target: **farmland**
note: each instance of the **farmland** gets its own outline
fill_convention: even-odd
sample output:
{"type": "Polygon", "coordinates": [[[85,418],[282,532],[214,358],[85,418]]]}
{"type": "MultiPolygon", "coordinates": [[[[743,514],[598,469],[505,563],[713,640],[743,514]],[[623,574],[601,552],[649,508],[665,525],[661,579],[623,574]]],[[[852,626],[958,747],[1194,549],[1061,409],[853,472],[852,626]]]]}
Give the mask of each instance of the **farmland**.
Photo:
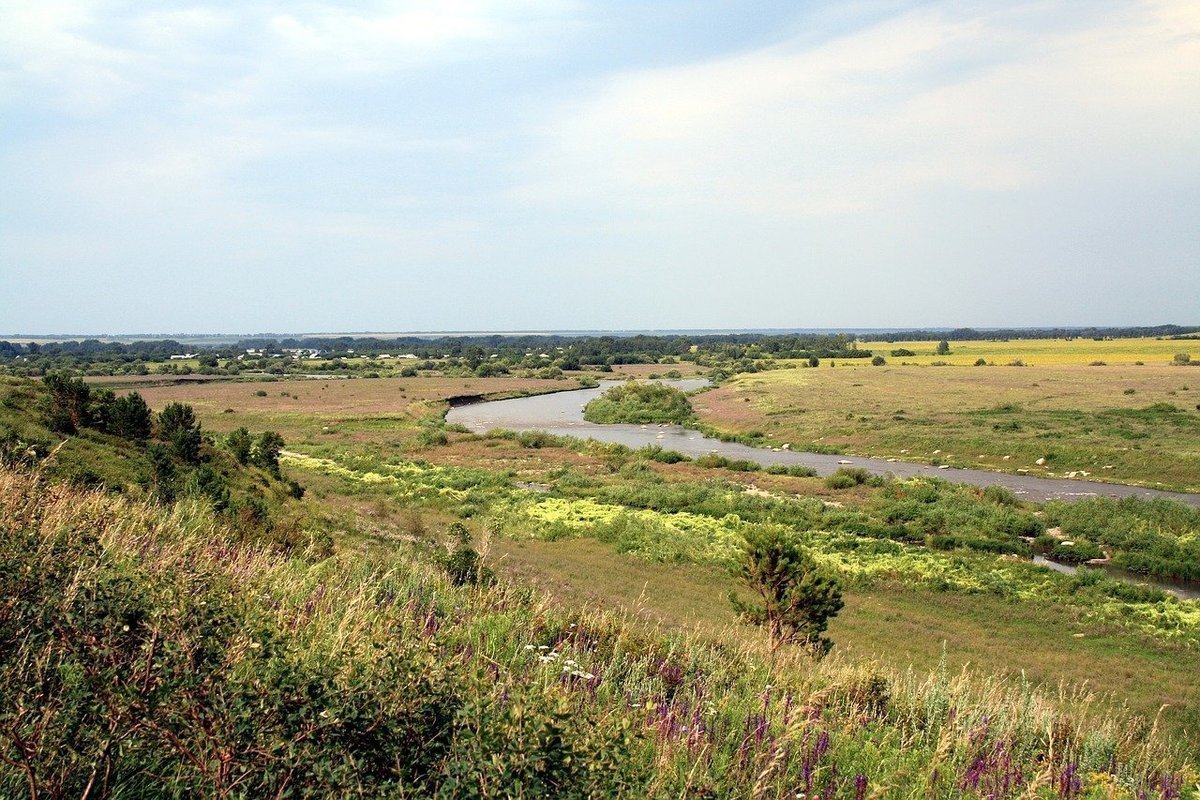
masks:
{"type": "MultiPolygon", "coordinates": [[[[738,377],[694,401],[700,423],[718,431],[744,436],[757,434],[764,444],[788,443],[797,450],[820,448],[832,451],[1031,474],[1079,477],[1188,491],[1200,491],[1200,373],[1192,368],[1167,365],[1160,352],[1155,363],[1089,365],[1111,342],[1005,342],[1002,358],[1024,358],[1027,366],[970,366],[984,349],[996,354],[994,342],[955,343],[952,351],[965,366],[900,365],[901,361],[949,359],[955,356],[892,359],[878,367],[836,361],[836,367],[782,369],[738,377]]],[[[1127,356],[1145,357],[1155,348],[1179,351],[1181,343],[1137,339],[1135,344],[1120,343],[1127,356]]],[[[934,342],[908,343],[917,352],[932,353],[934,342]]]]}
{"type": "MultiPolygon", "coordinates": [[[[195,410],[208,458],[228,458],[229,434],[244,428],[282,435],[281,476],[304,491],[275,491],[254,548],[225,565],[239,522],[181,483],[179,506],[160,508],[135,484],[109,495],[51,493],[16,472],[0,472],[0,482],[34,504],[7,508],[11,530],[36,528],[79,563],[76,581],[146,588],[125,604],[174,596],[199,575],[219,577],[205,603],[223,595],[266,654],[226,632],[214,673],[251,707],[275,707],[264,691],[285,653],[329,653],[303,662],[325,684],[310,708],[329,710],[333,727],[313,729],[310,761],[297,764],[259,744],[209,742],[242,753],[268,788],[282,774],[307,774],[306,762],[341,771],[366,755],[329,744],[383,726],[400,731],[419,700],[448,749],[407,753],[411,780],[430,787],[467,771],[500,787],[511,769],[481,766],[475,731],[507,731],[506,698],[519,696],[525,712],[545,721],[570,710],[580,724],[558,729],[578,770],[556,773],[555,785],[585,785],[603,771],[674,797],[698,781],[719,796],[737,796],[758,779],[777,798],[820,784],[835,795],[915,797],[989,793],[979,769],[998,769],[1032,794],[1117,797],[1195,780],[1200,709],[1200,604],[1088,568],[1067,576],[1030,563],[1037,551],[1080,561],[1096,554],[1163,576],[1191,574],[1200,530],[1195,510],[1171,504],[1030,504],[1003,490],[982,490],[926,478],[895,481],[846,472],[825,478],[709,457],[688,458],[651,446],[641,450],[532,432],[476,434],[445,422],[446,409],[462,398],[506,398],[578,388],[576,378],[448,375],[435,370],[403,378],[289,378],[163,381],[159,376],[96,377],[93,385],[137,390],[154,411],[182,402],[195,410]],[[774,659],[757,629],[739,623],[727,596],[748,597],[731,573],[748,531],[779,531],[799,543],[843,588],[845,607],[829,626],[834,652],[817,662],[795,648],[774,659]],[[107,561],[90,563],[88,539],[52,538],[75,528],[76,513],[105,521],[107,561]],[[447,560],[465,540],[494,584],[459,586],[447,560]],[[804,730],[789,728],[793,701],[828,721],[829,744],[815,751],[804,730]],[[777,774],[767,769],[773,741],[810,751],[777,774]],[[716,732],[682,736],[678,725],[698,708],[709,709],[716,732]],[[979,761],[979,737],[1013,755],[1004,764],[979,761]],[[758,723],[764,714],[762,751],[731,729],[758,723]],[[569,660],[563,678],[545,679],[545,659],[569,660]],[[149,551],[138,526],[144,522],[162,539],[149,551]],[[372,723],[342,698],[373,704],[372,723]],[[467,706],[438,707],[440,697],[464,698],[467,706]],[[955,707],[954,725],[938,709],[955,707]]],[[[1086,471],[1093,477],[1187,488],[1194,485],[1193,370],[1161,363],[1091,366],[1091,361],[1014,367],[902,365],[889,355],[884,366],[856,359],[770,359],[690,398],[697,422],[763,445],[821,448],[1040,474],[1086,471]]],[[[151,724],[134,741],[148,759],[197,785],[209,779],[151,724]]],[[[9,378],[5,421],[36,410],[40,385],[9,378]]],[[[168,626],[156,634],[186,640],[187,613],[208,625],[205,607],[145,611],[168,626]]],[[[48,563],[14,539],[4,553],[30,575],[48,563]]],[[[44,441],[52,472],[79,450],[44,441]]],[[[28,608],[55,608],[51,577],[22,591],[49,591],[28,608]]],[[[187,681],[170,671],[153,677],[171,698],[187,681]]],[[[677,369],[669,362],[619,367],[647,376],[677,369]]],[[[287,720],[271,718],[255,736],[285,736],[287,720]]],[[[85,438],[99,460],[112,437],[90,431],[85,438]]],[[[1087,357],[1072,351],[1091,342],[1058,343],[1061,359],[1087,357]]],[[[1152,346],[1143,340],[1128,352],[1144,357],[1152,346]]],[[[136,701],[120,714],[146,714],[136,701]]],[[[553,734],[534,747],[557,748],[553,734]]]]}

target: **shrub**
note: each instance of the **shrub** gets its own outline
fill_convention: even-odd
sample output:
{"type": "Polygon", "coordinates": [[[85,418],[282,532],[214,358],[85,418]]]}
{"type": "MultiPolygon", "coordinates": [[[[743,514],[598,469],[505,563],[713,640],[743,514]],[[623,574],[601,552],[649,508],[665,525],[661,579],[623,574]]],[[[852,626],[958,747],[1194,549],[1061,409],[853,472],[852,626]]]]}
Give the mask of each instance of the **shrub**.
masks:
{"type": "Polygon", "coordinates": [[[442,446],[448,444],[449,439],[445,430],[441,427],[427,426],[421,429],[417,436],[417,441],[421,446],[428,447],[442,446]]]}
{"type": "Polygon", "coordinates": [[[515,439],[522,447],[530,449],[553,448],[564,447],[569,443],[565,437],[556,436],[541,430],[532,430],[528,431],[521,431],[515,434],[515,439]]]}
{"type": "Polygon", "coordinates": [[[780,475],[786,475],[794,477],[816,477],[817,471],[813,468],[801,465],[791,465],[775,464],[766,467],[765,471],[769,474],[780,475]]]}
{"type": "Polygon", "coordinates": [[[667,450],[658,445],[648,445],[636,451],[635,455],[649,459],[657,462],[671,464],[690,461],[691,459],[684,454],[673,450],[667,450]]]}
{"type": "Polygon", "coordinates": [[[583,418],[591,422],[605,424],[619,423],[636,424],[669,423],[682,424],[694,419],[694,411],[686,395],[677,388],[655,383],[638,383],[630,381],[608,390],[586,405],[583,418]]]}
{"type": "Polygon", "coordinates": [[[887,364],[886,360],[883,356],[877,355],[872,358],[871,363],[874,366],[882,366],[887,364]]]}
{"type": "Polygon", "coordinates": [[[456,586],[487,584],[494,581],[494,574],[492,570],[483,566],[479,553],[472,547],[470,533],[463,523],[456,522],[451,524],[448,532],[455,544],[455,549],[447,555],[444,564],[447,574],[456,586]]]}
{"type": "Polygon", "coordinates": [[[871,473],[865,469],[856,467],[844,467],[839,468],[825,479],[825,486],[831,489],[840,490],[868,483],[873,477],[871,473]]]}
{"type": "Polygon", "coordinates": [[[720,468],[743,472],[752,472],[761,470],[761,465],[749,460],[731,459],[715,453],[710,453],[699,457],[694,460],[695,465],[704,468],[720,468]]]}
{"type": "Polygon", "coordinates": [[[176,456],[185,462],[194,463],[199,462],[200,448],[202,438],[200,425],[195,418],[194,411],[190,405],[174,402],[167,405],[158,416],[159,438],[164,441],[170,443],[176,456]]]}
{"type": "Polygon", "coordinates": [[[914,351],[904,348],[900,348],[891,350],[891,357],[911,357],[917,355],[914,351]]]}
{"type": "Polygon", "coordinates": [[[116,399],[107,407],[106,431],[120,437],[137,441],[148,439],[151,434],[152,418],[149,408],[138,392],[132,392],[127,395],[116,399]]]}
{"type": "Polygon", "coordinates": [[[1019,501],[1014,492],[1007,488],[999,485],[992,485],[984,488],[982,494],[983,498],[998,505],[1009,506],[1019,506],[1019,501]]]}
{"type": "Polygon", "coordinates": [[[50,393],[50,406],[47,425],[56,432],[71,434],[91,423],[91,414],[89,408],[91,393],[90,388],[82,379],[69,377],[61,373],[51,373],[42,378],[50,393]]]}
{"type": "Polygon", "coordinates": [[[273,431],[264,431],[254,444],[250,457],[253,463],[260,467],[277,476],[279,475],[279,457],[285,443],[281,436],[273,431]]]}
{"type": "Polygon", "coordinates": [[[1084,540],[1073,541],[1068,539],[1069,543],[1060,541],[1054,546],[1049,555],[1053,560],[1069,563],[1082,563],[1094,559],[1102,558],[1104,554],[1098,545],[1084,540]]]}
{"type": "Polygon", "coordinates": [[[243,465],[249,464],[251,459],[251,453],[253,445],[253,439],[247,428],[243,427],[239,427],[230,433],[226,439],[226,444],[238,462],[243,465]]]}
{"type": "Polygon", "coordinates": [[[974,366],[986,366],[987,364],[986,359],[981,357],[974,362],[974,366]]]}
{"type": "Polygon", "coordinates": [[[1191,363],[1191,357],[1189,353],[1185,352],[1177,353],[1173,356],[1172,363],[1178,365],[1185,365],[1191,363]]]}

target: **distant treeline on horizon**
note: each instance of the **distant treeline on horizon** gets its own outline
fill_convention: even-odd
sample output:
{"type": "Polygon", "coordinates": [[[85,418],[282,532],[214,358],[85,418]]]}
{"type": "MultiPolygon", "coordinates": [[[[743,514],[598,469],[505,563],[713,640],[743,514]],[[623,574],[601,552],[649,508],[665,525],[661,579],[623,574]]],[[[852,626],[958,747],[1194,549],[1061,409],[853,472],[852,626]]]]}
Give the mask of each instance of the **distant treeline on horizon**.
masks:
{"type": "Polygon", "coordinates": [[[862,329],[841,331],[690,333],[592,333],[409,335],[392,337],[370,336],[256,336],[223,343],[183,343],[171,338],[128,341],[102,341],[94,337],[80,340],[24,343],[0,340],[0,361],[27,355],[130,356],[154,361],[200,351],[229,355],[253,351],[265,352],[304,350],[326,352],[330,357],[405,352],[424,358],[460,356],[471,352],[509,350],[535,351],[551,347],[571,348],[581,359],[631,355],[681,355],[696,347],[718,347],[722,345],[756,345],[760,351],[782,357],[813,353],[854,357],[858,352],[855,343],[865,337],[888,342],[936,340],[959,341],[1090,338],[1101,339],[1156,337],[1200,339],[1200,326],[1159,325],[1134,327],[1062,327],[1050,328],[862,329]]]}

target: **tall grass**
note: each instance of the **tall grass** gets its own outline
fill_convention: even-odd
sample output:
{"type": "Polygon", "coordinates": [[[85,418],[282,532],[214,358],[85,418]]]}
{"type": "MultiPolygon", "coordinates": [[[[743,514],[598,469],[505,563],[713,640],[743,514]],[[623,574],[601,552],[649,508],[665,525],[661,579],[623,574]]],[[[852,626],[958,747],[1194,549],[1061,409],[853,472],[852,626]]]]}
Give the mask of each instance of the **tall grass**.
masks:
{"type": "Polygon", "coordinates": [[[763,651],[683,633],[640,633],[621,616],[592,609],[554,610],[543,596],[520,586],[455,587],[435,565],[401,553],[386,558],[280,551],[244,544],[198,503],[162,507],[45,482],[36,476],[0,469],[0,796],[63,797],[793,797],[1126,796],[1175,797],[1197,779],[1196,771],[1152,722],[1099,713],[1086,693],[1050,695],[967,674],[890,674],[873,665],[787,655],[772,669],[763,651]]]}

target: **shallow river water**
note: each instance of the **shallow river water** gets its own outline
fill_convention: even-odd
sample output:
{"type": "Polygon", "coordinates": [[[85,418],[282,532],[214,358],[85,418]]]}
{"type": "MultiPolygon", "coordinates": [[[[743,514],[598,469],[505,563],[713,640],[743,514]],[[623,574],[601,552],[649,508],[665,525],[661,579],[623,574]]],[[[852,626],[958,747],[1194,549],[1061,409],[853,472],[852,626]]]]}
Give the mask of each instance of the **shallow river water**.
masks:
{"type": "MultiPolygon", "coordinates": [[[[759,448],[708,438],[694,430],[675,425],[594,424],[583,419],[583,406],[620,381],[603,381],[599,387],[504,400],[474,402],[452,408],[447,415],[447,422],[460,424],[479,434],[495,429],[532,430],[622,444],[634,449],[653,444],[694,457],[710,453],[753,461],[764,466],[776,464],[811,466],[820,475],[828,475],[842,466],[860,467],[876,474],[899,477],[928,476],[977,486],[1002,485],[1021,497],[1038,503],[1053,499],[1069,500],[1090,497],[1165,497],[1200,507],[1200,494],[1167,492],[1137,487],[1073,479],[1049,478],[966,469],[941,467],[873,457],[816,454],[792,450],[759,448]]],[[[1157,581],[1110,570],[1117,578],[1158,587],[1184,598],[1200,599],[1200,586],[1190,583],[1157,581]]],[[[666,381],[686,392],[709,385],[705,379],[666,381]]],[[[1074,568],[1038,558],[1038,564],[1073,573],[1074,568]]]]}
{"type": "MultiPolygon", "coordinates": [[[[1097,496],[1118,497],[1166,497],[1200,507],[1200,494],[1178,493],[1074,479],[1047,478],[968,469],[935,467],[930,465],[872,457],[816,454],[792,450],[758,448],[709,438],[696,431],[675,425],[594,424],[583,419],[583,406],[619,381],[605,381],[600,387],[504,400],[471,403],[451,409],[447,416],[448,422],[461,424],[478,433],[500,428],[515,430],[543,430],[551,433],[618,443],[634,448],[655,444],[693,456],[715,453],[731,458],[751,460],[765,466],[776,464],[809,466],[822,475],[830,474],[841,466],[861,467],[875,474],[909,477],[921,475],[980,486],[997,485],[1007,487],[1023,498],[1036,502],[1097,496]]],[[[706,386],[707,380],[669,381],[674,386],[686,391],[706,386]]]]}

